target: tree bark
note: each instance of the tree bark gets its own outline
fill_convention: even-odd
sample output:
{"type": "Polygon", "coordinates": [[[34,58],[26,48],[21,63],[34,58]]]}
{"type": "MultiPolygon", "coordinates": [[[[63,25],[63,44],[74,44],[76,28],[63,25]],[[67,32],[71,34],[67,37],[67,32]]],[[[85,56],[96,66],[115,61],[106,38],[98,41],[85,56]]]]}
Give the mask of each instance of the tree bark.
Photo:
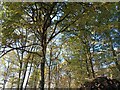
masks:
{"type": "Polygon", "coordinates": [[[3,86],[3,90],[5,89],[5,86],[6,84],[9,71],[9,66],[10,68],[9,62],[8,60],[8,64],[6,76],[5,75],[3,86]]]}
{"type": "Polygon", "coordinates": [[[71,88],[71,81],[72,81],[71,77],[71,73],[69,71],[69,83],[68,88],[71,88]]]}
{"type": "MultiPolygon", "coordinates": [[[[45,61],[42,61],[41,64],[41,76],[40,87],[41,89],[39,90],[44,90],[44,73],[45,65],[45,61]]],[[[45,60],[45,58],[42,59],[45,60]]]]}
{"type": "Polygon", "coordinates": [[[59,88],[59,65],[58,62],[55,68],[56,70],[55,83],[55,87],[56,89],[59,88]]]}
{"type": "Polygon", "coordinates": [[[92,56],[91,58],[91,54],[90,52],[88,56],[89,60],[92,73],[92,77],[95,78],[95,72],[93,67],[92,56]]]}
{"type": "Polygon", "coordinates": [[[86,65],[87,74],[90,79],[90,72],[88,63],[87,59],[85,59],[86,65]]]}
{"type": "Polygon", "coordinates": [[[92,61],[92,58],[90,58],[90,63],[93,76],[93,78],[95,78],[95,74],[92,61]]]}
{"type": "Polygon", "coordinates": [[[21,84],[21,88],[23,88],[23,86],[26,74],[28,65],[29,59],[28,61],[29,57],[27,60],[27,63],[25,65],[25,69],[23,73],[23,76],[21,84]]]}
{"type": "Polygon", "coordinates": [[[44,90],[44,83],[45,85],[44,78],[44,73],[45,69],[46,55],[46,45],[47,47],[46,42],[46,33],[45,36],[43,34],[42,41],[42,54],[43,52],[42,56],[43,55],[41,63],[41,75],[40,88],[42,90],[44,90]]]}
{"type": "Polygon", "coordinates": [[[56,72],[55,81],[55,88],[58,88],[58,78],[57,80],[58,72],[57,68],[58,69],[56,64],[55,70],[56,68],[56,72]]]}
{"type": "Polygon", "coordinates": [[[50,58],[49,65],[48,69],[49,67],[48,76],[48,90],[50,90],[51,84],[51,67],[52,55],[52,47],[50,50],[50,58]]]}
{"type": "Polygon", "coordinates": [[[20,88],[21,80],[20,81],[21,77],[22,69],[23,64],[22,60],[23,62],[23,55],[24,51],[21,51],[21,55],[19,55],[19,51],[17,50],[18,57],[20,65],[19,70],[20,68],[19,72],[19,76],[17,86],[17,90],[20,90],[18,89],[22,90],[22,88],[20,88]]]}
{"type": "Polygon", "coordinates": [[[31,71],[32,67],[32,61],[31,63],[28,75],[27,81],[25,86],[25,90],[26,90],[28,83],[31,71]]]}
{"type": "Polygon", "coordinates": [[[20,66],[19,75],[17,88],[19,90],[20,84],[20,83],[21,79],[20,81],[21,76],[21,72],[22,66],[22,62],[20,60],[20,66]]]}
{"type": "Polygon", "coordinates": [[[49,74],[48,79],[48,90],[50,90],[51,84],[51,72],[50,74],[51,68],[50,69],[51,65],[49,65],[49,69],[48,76],[49,74]]]}
{"type": "Polygon", "coordinates": [[[36,83],[37,81],[36,71],[37,69],[36,64],[34,69],[35,75],[33,83],[33,86],[34,90],[36,90],[37,86],[36,84],[38,83],[36,83]]]}

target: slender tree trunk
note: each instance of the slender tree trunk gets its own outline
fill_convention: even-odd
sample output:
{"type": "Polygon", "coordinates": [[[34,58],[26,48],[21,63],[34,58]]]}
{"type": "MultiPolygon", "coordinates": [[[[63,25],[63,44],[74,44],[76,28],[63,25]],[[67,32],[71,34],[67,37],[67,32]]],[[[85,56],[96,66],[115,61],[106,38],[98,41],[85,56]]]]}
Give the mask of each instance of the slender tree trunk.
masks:
{"type": "Polygon", "coordinates": [[[58,71],[57,70],[57,64],[55,68],[56,69],[56,73],[55,80],[55,88],[58,88],[57,76],[58,71]]]}
{"type": "Polygon", "coordinates": [[[89,60],[92,73],[92,77],[95,78],[95,72],[93,66],[92,57],[91,56],[91,52],[88,56],[88,58],[89,60]]]}
{"type": "Polygon", "coordinates": [[[55,88],[58,88],[59,84],[59,65],[57,63],[56,67],[56,71],[55,84],[55,88]]]}
{"type": "Polygon", "coordinates": [[[4,77],[3,89],[4,90],[5,88],[8,76],[10,65],[9,64],[10,62],[8,60],[7,72],[5,78],[4,77]]]}
{"type": "Polygon", "coordinates": [[[52,55],[52,47],[50,51],[50,58],[49,65],[48,69],[49,67],[48,76],[48,90],[50,90],[51,84],[51,67],[52,55]]]}
{"type": "Polygon", "coordinates": [[[41,89],[39,90],[44,90],[44,73],[45,65],[45,61],[43,61],[44,60],[46,59],[44,57],[43,59],[41,63],[41,76],[40,87],[41,89]]]}
{"type": "Polygon", "coordinates": [[[17,89],[19,90],[20,83],[21,79],[20,81],[21,76],[21,72],[22,66],[22,62],[20,60],[20,66],[19,75],[18,82],[17,86],[18,84],[17,89]]]}
{"type": "Polygon", "coordinates": [[[23,62],[22,61],[23,61],[23,53],[24,53],[24,51],[21,51],[21,56],[19,54],[18,50],[17,50],[17,53],[18,53],[19,64],[20,63],[20,68],[19,68],[20,70],[19,71],[18,85],[17,85],[17,88],[19,90],[19,89],[22,90],[22,88],[20,88],[20,84],[21,84],[21,73],[22,73],[22,66],[23,66],[23,62]],[[21,58],[20,58],[21,57],[21,58]]]}
{"type": "Polygon", "coordinates": [[[68,88],[71,88],[71,73],[69,73],[69,83],[68,88]]]}
{"type": "MultiPolygon", "coordinates": [[[[60,75],[59,75],[59,62],[57,67],[57,84],[58,84],[58,86],[59,86],[59,77],[60,75]]],[[[59,88],[59,87],[58,87],[59,88]]]]}
{"type": "Polygon", "coordinates": [[[48,77],[48,90],[50,90],[51,84],[51,72],[49,71],[51,71],[50,67],[52,66],[50,65],[49,64],[49,68],[48,77]]]}
{"type": "Polygon", "coordinates": [[[93,78],[95,78],[95,74],[92,61],[92,58],[90,58],[90,64],[93,76],[93,78]]]}
{"type": "Polygon", "coordinates": [[[31,63],[30,66],[28,76],[25,86],[25,90],[26,90],[28,83],[30,75],[32,68],[32,66],[34,55],[32,55],[31,63]]]}
{"type": "MultiPolygon", "coordinates": [[[[33,84],[34,90],[36,90],[36,85],[37,83],[36,82],[37,78],[35,74],[34,81],[33,83],[35,84],[33,84]]],[[[35,66],[34,71],[36,75],[36,71],[37,67],[35,66]]]]}
{"type": "Polygon", "coordinates": [[[31,63],[29,71],[28,76],[25,87],[25,90],[26,90],[28,83],[30,75],[32,68],[32,61],[31,63]]]}
{"type": "Polygon", "coordinates": [[[88,63],[87,59],[85,59],[86,65],[87,74],[90,79],[90,72],[88,63]]]}
{"type": "Polygon", "coordinates": [[[7,80],[4,80],[3,86],[3,90],[5,90],[5,87],[7,80]]]}
{"type": "Polygon", "coordinates": [[[25,69],[23,73],[23,76],[21,84],[21,88],[23,88],[23,86],[26,74],[28,65],[28,60],[27,58],[27,63],[25,65],[25,69]]]}

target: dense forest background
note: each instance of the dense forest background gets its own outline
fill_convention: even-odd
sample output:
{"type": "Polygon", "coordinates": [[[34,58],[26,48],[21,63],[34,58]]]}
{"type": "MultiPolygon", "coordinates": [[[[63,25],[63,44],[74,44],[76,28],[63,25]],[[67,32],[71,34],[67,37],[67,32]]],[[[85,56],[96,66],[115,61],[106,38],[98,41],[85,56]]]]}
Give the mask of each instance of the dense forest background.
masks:
{"type": "Polygon", "coordinates": [[[46,88],[78,88],[84,83],[97,77],[101,76],[105,76],[119,80],[120,80],[120,30],[119,26],[120,24],[119,20],[120,16],[120,3],[116,2],[117,3],[93,3],[73,2],[75,3],[69,2],[60,2],[62,3],[52,2],[47,3],[45,2],[7,2],[1,4],[0,9],[1,7],[0,16],[0,26],[1,24],[0,33],[0,83],[2,88],[41,88],[41,90],[45,87],[46,88]]]}

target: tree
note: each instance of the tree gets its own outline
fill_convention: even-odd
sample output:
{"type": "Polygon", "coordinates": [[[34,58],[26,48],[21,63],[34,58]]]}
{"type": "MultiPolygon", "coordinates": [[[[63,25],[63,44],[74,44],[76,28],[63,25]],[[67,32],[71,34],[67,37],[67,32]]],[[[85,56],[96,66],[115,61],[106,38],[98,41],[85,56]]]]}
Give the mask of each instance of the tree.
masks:
{"type": "MultiPolygon", "coordinates": [[[[102,75],[116,78],[120,78],[118,74],[120,68],[119,66],[120,64],[118,59],[119,43],[119,36],[118,23],[117,19],[119,18],[118,7],[118,3],[84,3],[80,2],[74,3],[63,2],[63,3],[52,2],[48,3],[44,2],[33,2],[17,3],[7,2],[3,4],[3,9],[0,13],[1,21],[0,19],[0,24],[2,24],[2,27],[0,31],[0,58],[6,57],[4,60],[7,60],[8,56],[10,58],[10,65],[14,65],[9,67],[11,72],[9,78],[8,85],[14,86],[22,90],[23,87],[28,88],[26,87],[31,87],[35,89],[39,87],[43,90],[45,86],[50,88],[51,85],[57,88],[62,87],[78,87],[87,80],[102,75]],[[14,59],[9,55],[12,55],[12,50],[15,54],[14,59]],[[13,78],[17,78],[14,81],[13,78]],[[11,63],[13,61],[16,63],[11,63]]],[[[8,65],[5,63],[6,67],[8,65]]]]}
{"type": "MultiPolygon", "coordinates": [[[[2,40],[2,43],[8,48],[12,48],[4,53],[2,56],[6,54],[6,53],[16,49],[19,50],[21,50],[23,54],[23,52],[34,53],[42,57],[41,64],[40,62],[41,68],[41,80],[40,85],[42,90],[44,89],[44,73],[46,58],[46,50],[48,43],[60,33],[64,31],[72,24],[78,19],[70,20],[70,22],[66,24],[62,22],[67,20],[71,17],[73,17],[74,12],[70,11],[69,8],[71,8],[65,5],[69,5],[66,3],[40,3],[34,2],[36,3],[5,3],[4,6],[6,9],[6,15],[3,21],[3,28],[2,32],[4,37],[2,40]],[[22,41],[27,35],[23,35],[25,31],[25,30],[31,32],[34,36],[37,41],[37,44],[34,42],[33,41],[31,45],[28,41],[28,39],[25,39],[26,43],[25,41],[26,44],[22,44],[21,46],[15,47],[10,47],[15,43],[19,41],[16,40],[21,40],[22,43],[24,41],[22,41]],[[30,51],[24,47],[29,47],[35,45],[37,45],[41,48],[42,54],[41,56],[38,52],[36,52],[30,51]],[[21,36],[21,34],[17,35],[19,33],[15,31],[18,30],[20,31],[23,30],[22,32],[23,32],[21,36]],[[16,42],[14,42],[11,40],[8,39],[15,39],[16,42]],[[61,28],[58,29],[58,25],[59,26],[62,24],[61,28]],[[66,12],[65,8],[67,7],[68,9],[67,11],[66,12]],[[18,7],[16,8],[13,7],[18,7]],[[8,32],[9,29],[9,34],[8,32]],[[12,36],[9,35],[11,34],[12,36]]],[[[20,75],[19,76],[20,78],[20,75]]]]}

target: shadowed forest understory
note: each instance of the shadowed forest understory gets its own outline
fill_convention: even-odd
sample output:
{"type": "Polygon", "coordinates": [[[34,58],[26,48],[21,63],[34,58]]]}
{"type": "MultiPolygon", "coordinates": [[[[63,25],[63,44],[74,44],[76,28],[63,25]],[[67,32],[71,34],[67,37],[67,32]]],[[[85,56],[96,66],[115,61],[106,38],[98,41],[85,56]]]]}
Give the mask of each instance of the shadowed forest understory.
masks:
{"type": "Polygon", "coordinates": [[[52,88],[59,88],[57,89],[64,88],[78,88],[81,90],[120,90],[120,27],[119,29],[120,23],[120,3],[118,2],[110,3],[106,2],[106,3],[99,2],[93,3],[95,2],[61,2],[1,2],[0,9],[1,7],[0,14],[0,74],[0,87],[4,89],[7,88],[11,88],[11,90],[15,88],[18,90],[27,90],[27,88],[44,90],[45,87],[49,90],[52,88]]]}

